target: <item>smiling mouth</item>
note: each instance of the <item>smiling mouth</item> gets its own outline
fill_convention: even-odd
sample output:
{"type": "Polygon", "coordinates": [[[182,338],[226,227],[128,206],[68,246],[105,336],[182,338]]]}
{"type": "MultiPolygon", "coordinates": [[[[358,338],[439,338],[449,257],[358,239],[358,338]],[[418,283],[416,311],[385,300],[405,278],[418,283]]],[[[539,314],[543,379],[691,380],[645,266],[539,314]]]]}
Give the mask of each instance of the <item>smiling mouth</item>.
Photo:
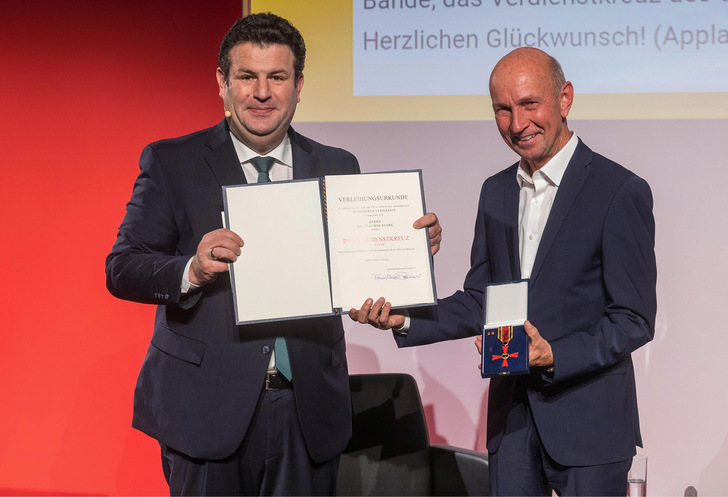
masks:
{"type": "Polygon", "coordinates": [[[253,114],[262,115],[267,114],[273,111],[275,109],[271,108],[249,108],[249,109],[253,114]]]}
{"type": "Polygon", "coordinates": [[[534,137],[535,139],[536,134],[531,134],[533,135],[530,135],[522,137],[514,137],[514,142],[519,143],[523,143],[531,141],[534,137]]]}

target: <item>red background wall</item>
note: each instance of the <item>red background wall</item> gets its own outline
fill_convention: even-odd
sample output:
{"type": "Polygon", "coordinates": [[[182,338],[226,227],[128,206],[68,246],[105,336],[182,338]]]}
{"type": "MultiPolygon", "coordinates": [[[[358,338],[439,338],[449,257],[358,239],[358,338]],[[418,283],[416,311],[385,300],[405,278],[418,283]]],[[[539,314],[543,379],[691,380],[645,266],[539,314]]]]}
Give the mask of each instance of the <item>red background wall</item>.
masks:
{"type": "Polygon", "coordinates": [[[27,1],[3,2],[0,33],[0,200],[0,287],[2,307],[0,343],[0,494],[35,494],[156,495],[168,493],[162,475],[157,442],[130,428],[134,382],[150,338],[153,307],[115,300],[105,289],[104,260],[113,242],[138,170],[136,165],[142,146],[153,140],[182,134],[217,123],[222,117],[222,104],[217,94],[215,73],[219,41],[241,12],[241,0],[153,0],[49,2],[27,1]]]}

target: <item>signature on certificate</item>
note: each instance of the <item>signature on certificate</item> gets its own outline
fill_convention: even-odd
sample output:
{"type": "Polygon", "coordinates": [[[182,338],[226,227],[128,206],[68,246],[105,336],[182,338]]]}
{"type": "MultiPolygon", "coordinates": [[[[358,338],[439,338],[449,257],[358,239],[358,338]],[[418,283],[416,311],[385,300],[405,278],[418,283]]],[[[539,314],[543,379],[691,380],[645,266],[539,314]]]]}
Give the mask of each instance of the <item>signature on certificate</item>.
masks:
{"type": "Polygon", "coordinates": [[[414,279],[421,278],[423,274],[411,274],[405,271],[398,271],[396,272],[380,274],[382,273],[372,273],[373,278],[376,280],[399,280],[414,279]]]}

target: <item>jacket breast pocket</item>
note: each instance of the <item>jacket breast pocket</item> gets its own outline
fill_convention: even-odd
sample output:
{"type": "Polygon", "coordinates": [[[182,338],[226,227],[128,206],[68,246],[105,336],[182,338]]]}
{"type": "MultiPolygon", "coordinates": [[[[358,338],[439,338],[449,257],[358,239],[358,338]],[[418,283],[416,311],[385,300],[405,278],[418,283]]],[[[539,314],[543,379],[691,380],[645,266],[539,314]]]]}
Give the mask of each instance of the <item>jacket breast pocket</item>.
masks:
{"type": "Polygon", "coordinates": [[[206,344],[202,342],[186,337],[171,330],[164,325],[160,325],[155,331],[151,343],[156,348],[165,353],[184,361],[198,366],[201,364],[206,348],[206,344]]]}

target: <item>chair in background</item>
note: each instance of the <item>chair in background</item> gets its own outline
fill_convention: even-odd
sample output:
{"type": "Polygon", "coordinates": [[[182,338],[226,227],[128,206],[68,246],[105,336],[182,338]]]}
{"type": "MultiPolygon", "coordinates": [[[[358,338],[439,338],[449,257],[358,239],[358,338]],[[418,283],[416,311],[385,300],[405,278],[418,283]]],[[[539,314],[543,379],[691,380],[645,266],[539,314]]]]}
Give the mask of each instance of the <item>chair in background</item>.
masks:
{"type": "Polygon", "coordinates": [[[365,374],[361,375],[349,375],[353,414],[353,434],[348,446],[342,454],[336,491],[340,495],[489,495],[488,455],[474,451],[442,444],[430,445],[428,432],[418,387],[413,377],[406,374],[365,374]]]}

